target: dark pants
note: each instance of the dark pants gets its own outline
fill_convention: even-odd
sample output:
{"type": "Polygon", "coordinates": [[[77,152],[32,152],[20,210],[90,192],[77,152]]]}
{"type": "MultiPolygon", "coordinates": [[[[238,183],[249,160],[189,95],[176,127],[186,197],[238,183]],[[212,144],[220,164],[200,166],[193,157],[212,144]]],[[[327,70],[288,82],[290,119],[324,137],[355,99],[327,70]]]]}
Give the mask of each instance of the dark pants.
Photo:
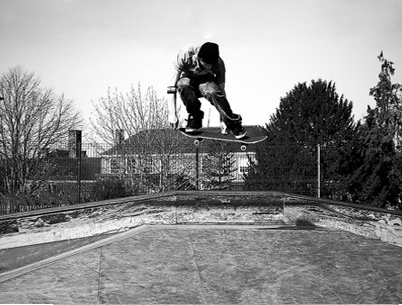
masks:
{"type": "Polygon", "coordinates": [[[239,120],[239,115],[233,113],[229,104],[224,94],[220,91],[219,87],[215,82],[211,81],[199,82],[186,77],[184,77],[178,80],[177,85],[178,91],[183,102],[189,115],[196,117],[201,116],[201,103],[198,98],[204,97],[216,107],[221,116],[221,120],[223,120],[226,124],[231,125],[235,121],[239,120]]]}

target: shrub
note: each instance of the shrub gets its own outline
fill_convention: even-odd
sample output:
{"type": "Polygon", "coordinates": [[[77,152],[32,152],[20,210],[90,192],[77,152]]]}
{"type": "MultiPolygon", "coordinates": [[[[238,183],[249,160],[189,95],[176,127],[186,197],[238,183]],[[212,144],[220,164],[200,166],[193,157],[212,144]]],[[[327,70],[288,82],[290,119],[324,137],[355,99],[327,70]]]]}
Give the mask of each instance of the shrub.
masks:
{"type": "Polygon", "coordinates": [[[90,197],[92,201],[97,201],[111,199],[116,198],[120,198],[132,195],[126,188],[125,185],[124,180],[118,179],[103,179],[98,181],[92,186],[91,190],[90,197]]]}

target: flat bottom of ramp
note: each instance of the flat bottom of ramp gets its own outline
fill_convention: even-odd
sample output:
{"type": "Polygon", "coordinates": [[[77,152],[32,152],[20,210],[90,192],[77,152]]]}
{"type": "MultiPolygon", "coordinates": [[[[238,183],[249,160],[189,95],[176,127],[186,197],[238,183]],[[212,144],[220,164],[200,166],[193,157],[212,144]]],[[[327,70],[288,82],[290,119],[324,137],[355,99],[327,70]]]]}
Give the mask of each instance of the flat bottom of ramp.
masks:
{"type": "Polygon", "coordinates": [[[395,266],[402,266],[402,255],[399,247],[343,231],[274,226],[265,227],[255,226],[193,225],[157,226],[143,226],[123,233],[117,234],[7,273],[0,274],[0,303],[80,303],[184,304],[328,303],[400,303],[402,296],[402,271],[395,266]]]}

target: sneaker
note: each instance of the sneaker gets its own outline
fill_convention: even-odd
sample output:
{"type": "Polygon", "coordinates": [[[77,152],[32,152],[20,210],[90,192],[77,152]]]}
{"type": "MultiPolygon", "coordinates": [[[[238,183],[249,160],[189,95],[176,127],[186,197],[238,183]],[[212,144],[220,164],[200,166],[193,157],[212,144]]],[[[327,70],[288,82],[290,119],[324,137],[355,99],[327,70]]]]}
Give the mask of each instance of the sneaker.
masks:
{"type": "Polygon", "coordinates": [[[241,139],[245,137],[247,132],[241,124],[242,123],[238,123],[234,125],[234,126],[231,130],[234,135],[236,139],[241,139]]]}
{"type": "Polygon", "coordinates": [[[233,114],[233,117],[238,117],[232,121],[226,121],[226,124],[230,130],[234,135],[236,139],[241,139],[245,137],[246,135],[246,131],[242,125],[242,120],[241,116],[237,114],[233,114]]]}
{"type": "Polygon", "coordinates": [[[185,129],[185,131],[189,133],[194,132],[201,128],[202,128],[203,111],[200,111],[199,115],[191,115],[191,114],[188,116],[187,125],[185,129]]]}

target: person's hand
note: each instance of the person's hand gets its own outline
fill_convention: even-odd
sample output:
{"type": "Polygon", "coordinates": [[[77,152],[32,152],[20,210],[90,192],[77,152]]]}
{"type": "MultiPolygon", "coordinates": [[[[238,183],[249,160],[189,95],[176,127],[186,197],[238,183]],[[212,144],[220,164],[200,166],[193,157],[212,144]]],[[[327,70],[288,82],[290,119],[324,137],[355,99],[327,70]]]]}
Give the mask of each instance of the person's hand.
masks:
{"type": "Polygon", "coordinates": [[[170,94],[176,94],[177,89],[176,86],[168,86],[167,89],[167,93],[170,94]]]}

